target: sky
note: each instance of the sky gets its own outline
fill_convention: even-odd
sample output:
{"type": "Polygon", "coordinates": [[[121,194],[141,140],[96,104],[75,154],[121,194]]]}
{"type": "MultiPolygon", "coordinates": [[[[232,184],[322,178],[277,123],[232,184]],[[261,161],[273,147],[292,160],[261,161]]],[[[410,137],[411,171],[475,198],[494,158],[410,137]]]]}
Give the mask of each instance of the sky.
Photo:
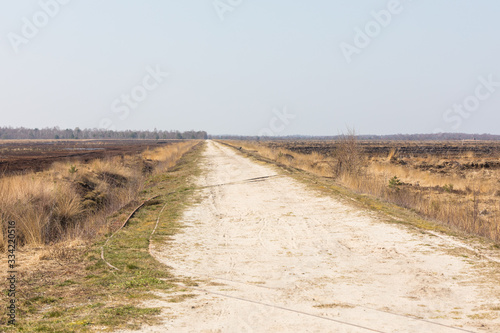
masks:
{"type": "Polygon", "coordinates": [[[500,134],[500,1],[496,0],[315,0],[309,1],[273,0],[0,0],[0,126],[124,129],[203,130],[213,134],[262,135],[335,135],[353,127],[358,134],[430,133],[453,132],[500,134]]]}

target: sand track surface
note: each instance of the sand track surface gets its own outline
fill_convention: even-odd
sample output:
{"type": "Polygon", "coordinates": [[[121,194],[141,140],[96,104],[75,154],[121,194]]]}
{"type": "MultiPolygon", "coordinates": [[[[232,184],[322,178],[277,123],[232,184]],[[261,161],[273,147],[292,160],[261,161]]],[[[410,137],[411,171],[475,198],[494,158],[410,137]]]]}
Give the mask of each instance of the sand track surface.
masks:
{"type": "Polygon", "coordinates": [[[188,287],[176,296],[195,295],[177,303],[167,302],[173,295],[160,295],[164,298],[146,305],[163,307],[164,323],[156,327],[144,327],[142,331],[155,332],[468,332],[500,332],[500,287],[497,278],[498,264],[462,251],[456,251],[456,244],[445,239],[381,221],[373,213],[348,205],[337,199],[320,194],[285,175],[279,175],[273,167],[252,161],[233,149],[208,140],[202,162],[205,173],[195,181],[199,187],[226,183],[200,190],[201,201],[186,210],[182,222],[186,227],[166,244],[155,244],[152,252],[156,258],[173,269],[173,273],[200,281],[197,287],[188,287]]]}

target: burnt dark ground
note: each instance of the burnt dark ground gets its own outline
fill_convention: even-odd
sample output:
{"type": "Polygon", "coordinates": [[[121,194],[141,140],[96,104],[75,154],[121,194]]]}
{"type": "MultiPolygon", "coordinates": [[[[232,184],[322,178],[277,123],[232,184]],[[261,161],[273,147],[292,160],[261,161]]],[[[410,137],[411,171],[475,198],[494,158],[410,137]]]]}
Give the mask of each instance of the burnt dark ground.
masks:
{"type": "MultiPolygon", "coordinates": [[[[396,150],[400,157],[418,157],[441,156],[450,158],[453,157],[462,157],[472,152],[476,158],[496,156],[500,156],[500,142],[496,141],[429,141],[418,141],[414,142],[408,141],[358,141],[359,145],[364,153],[372,157],[379,157],[388,156],[392,150],[396,150]]],[[[313,152],[317,152],[326,155],[330,155],[334,152],[336,145],[336,141],[271,141],[266,143],[270,148],[281,148],[290,150],[298,153],[309,154],[313,152]]]]}
{"type": "Polygon", "coordinates": [[[34,140],[5,140],[0,142],[0,174],[7,174],[22,173],[32,171],[38,172],[48,168],[55,162],[63,161],[76,162],[87,162],[95,159],[137,154],[142,152],[150,148],[169,145],[183,140],[60,140],[48,141],[42,140],[38,141],[34,140]]]}

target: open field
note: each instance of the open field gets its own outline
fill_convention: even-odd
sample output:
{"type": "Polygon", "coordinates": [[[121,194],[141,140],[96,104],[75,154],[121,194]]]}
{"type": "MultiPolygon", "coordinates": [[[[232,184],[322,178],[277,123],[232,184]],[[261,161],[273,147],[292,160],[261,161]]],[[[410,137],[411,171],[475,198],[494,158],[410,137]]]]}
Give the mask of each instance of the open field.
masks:
{"type": "Polygon", "coordinates": [[[183,140],[0,140],[0,174],[8,174],[16,172],[35,171],[41,171],[51,166],[54,162],[63,161],[76,161],[87,162],[94,159],[101,158],[134,154],[140,153],[149,147],[153,148],[155,147],[169,145],[183,140]]]}
{"type": "MultiPolygon", "coordinates": [[[[381,165],[391,172],[407,166],[392,148],[390,154],[354,159],[363,162],[363,168],[350,177],[346,167],[339,175],[337,165],[339,154],[301,154],[285,148],[272,149],[262,144],[239,142],[235,149],[213,141],[197,144],[193,141],[147,150],[135,155],[78,163],[74,173],[69,162],[57,163],[43,172],[4,177],[0,189],[23,200],[20,206],[8,200],[9,196],[0,197],[3,210],[11,213],[25,206],[16,220],[23,225],[22,215],[37,217],[53,209],[54,214],[42,215],[56,227],[39,231],[42,242],[35,240],[19,252],[19,327],[9,327],[7,331],[76,332],[106,331],[187,332],[289,331],[380,332],[496,332],[500,329],[499,274],[500,253],[496,245],[481,238],[456,235],[434,223],[420,220],[415,213],[352,191],[343,196],[336,184],[378,184],[381,179],[373,165],[381,165]],[[85,214],[66,219],[73,212],[65,197],[78,199],[78,207],[97,208],[100,201],[108,204],[99,211],[101,223],[85,214]],[[47,245],[42,244],[49,231],[68,230],[68,222],[75,232],[47,245]],[[13,191],[12,181],[26,183],[19,192],[13,191]],[[102,231],[83,238],[82,230],[91,231],[97,228],[102,231]],[[132,218],[122,230],[117,228],[128,216],[132,218]],[[32,178],[41,183],[30,193],[32,178]],[[154,197],[131,215],[141,201],[154,197]],[[113,199],[99,201],[110,192],[113,199]],[[377,206],[367,208],[369,199],[377,206]],[[361,182],[351,183],[356,176],[361,182]]],[[[392,196],[384,199],[405,198],[417,185],[402,184],[380,185],[392,196]]],[[[456,193],[436,190],[440,198],[456,193]]]]}
{"type": "Polygon", "coordinates": [[[500,241],[500,143],[495,141],[405,142],[397,142],[360,141],[354,143],[354,151],[343,156],[339,155],[342,143],[333,141],[263,141],[259,142],[233,141],[229,144],[255,152],[276,162],[315,173],[322,176],[335,178],[340,184],[360,193],[366,193],[416,211],[427,218],[435,219],[453,228],[468,233],[483,236],[495,241],[500,241]],[[340,170],[343,162],[344,167],[350,163],[355,166],[354,170],[340,170]]]}
{"type": "MultiPolygon", "coordinates": [[[[494,157],[498,158],[500,155],[500,141],[445,141],[441,142],[437,141],[357,141],[364,153],[371,157],[386,157],[393,149],[397,149],[401,157],[430,157],[430,156],[463,157],[473,152],[475,157],[484,158],[494,157]]],[[[335,141],[287,141],[273,141],[269,142],[263,141],[262,143],[272,148],[284,148],[298,153],[309,154],[313,152],[319,152],[325,155],[332,155],[335,148],[335,141]]]]}

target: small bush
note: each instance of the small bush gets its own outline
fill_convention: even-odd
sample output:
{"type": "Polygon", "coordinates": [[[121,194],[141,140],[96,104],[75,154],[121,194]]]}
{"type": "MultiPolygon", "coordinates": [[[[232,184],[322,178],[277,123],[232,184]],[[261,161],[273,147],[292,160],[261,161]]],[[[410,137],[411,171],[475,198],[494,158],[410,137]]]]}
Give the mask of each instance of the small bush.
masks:
{"type": "Polygon", "coordinates": [[[75,165],[71,165],[68,171],[69,171],[70,174],[75,174],[78,170],[76,166],[75,165]]]}
{"type": "Polygon", "coordinates": [[[452,193],[454,189],[454,185],[452,184],[447,184],[443,186],[443,189],[445,192],[452,193]]]}
{"type": "Polygon", "coordinates": [[[403,185],[403,184],[397,176],[393,176],[389,181],[389,187],[392,188],[397,188],[399,186],[403,185]]]}

